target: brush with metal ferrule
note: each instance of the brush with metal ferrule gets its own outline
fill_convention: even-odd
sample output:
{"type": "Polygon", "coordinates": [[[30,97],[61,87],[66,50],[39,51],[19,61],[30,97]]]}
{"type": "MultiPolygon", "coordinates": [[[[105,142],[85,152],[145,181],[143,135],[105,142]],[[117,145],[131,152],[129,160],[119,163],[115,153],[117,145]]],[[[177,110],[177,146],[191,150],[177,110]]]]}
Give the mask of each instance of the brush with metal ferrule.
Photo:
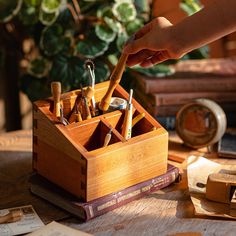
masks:
{"type": "Polygon", "coordinates": [[[119,59],[117,64],[112,72],[111,76],[110,77],[110,81],[108,89],[106,93],[102,99],[99,105],[99,109],[103,111],[107,111],[109,107],[111,99],[113,92],[117,86],[119,84],[122,77],[123,73],[125,69],[126,63],[128,56],[128,54],[126,54],[122,53],[119,59]]]}
{"type": "Polygon", "coordinates": [[[95,66],[93,62],[89,59],[85,61],[85,67],[88,73],[88,75],[90,79],[90,85],[87,89],[87,90],[89,89],[93,91],[93,94],[91,98],[91,110],[92,116],[95,116],[96,106],[96,104],[94,94],[95,78],[95,74],[94,69],[95,71],[95,66]]]}
{"type": "Polygon", "coordinates": [[[126,140],[131,138],[132,128],[132,111],[133,107],[132,102],[133,93],[133,89],[130,89],[129,99],[125,112],[124,122],[122,128],[122,134],[123,136],[126,140]]]}

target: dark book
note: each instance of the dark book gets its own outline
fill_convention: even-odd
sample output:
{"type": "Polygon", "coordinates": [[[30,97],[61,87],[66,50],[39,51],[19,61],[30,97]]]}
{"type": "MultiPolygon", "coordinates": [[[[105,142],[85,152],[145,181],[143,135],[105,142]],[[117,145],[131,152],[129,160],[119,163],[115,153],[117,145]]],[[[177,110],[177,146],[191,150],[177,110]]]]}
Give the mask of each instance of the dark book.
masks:
{"type": "Polygon", "coordinates": [[[33,175],[30,180],[31,185],[30,189],[32,193],[48,201],[57,206],[86,221],[110,211],[134,200],[136,200],[152,192],[163,188],[168,186],[179,179],[179,169],[172,165],[168,164],[167,172],[164,174],[140,183],[127,188],[118,192],[113,193],[89,202],[82,202],[76,197],[67,192],[61,188],[50,182],[41,176],[37,174],[33,175]]]}
{"type": "Polygon", "coordinates": [[[236,132],[232,132],[230,133],[225,133],[221,139],[218,144],[218,155],[222,157],[232,158],[236,158],[236,132]]]}
{"type": "Polygon", "coordinates": [[[174,66],[175,73],[169,76],[161,77],[148,76],[140,73],[134,73],[135,83],[143,92],[147,94],[152,93],[186,93],[213,92],[236,92],[236,60],[230,59],[205,59],[203,60],[191,60],[181,61],[174,66]]]}
{"type": "Polygon", "coordinates": [[[206,98],[212,100],[216,102],[227,112],[236,112],[236,107],[235,105],[236,101],[236,92],[210,92],[188,93],[162,93],[146,94],[139,90],[135,90],[135,94],[134,96],[136,100],[140,102],[143,106],[151,115],[156,116],[168,116],[175,115],[181,107],[189,102],[191,102],[196,99],[201,98],[206,98]]]}
{"type": "Polygon", "coordinates": [[[234,92],[199,92],[195,93],[164,93],[150,94],[150,102],[156,106],[176,105],[183,105],[195,99],[201,98],[205,98],[210,99],[218,103],[231,103],[236,102],[236,93],[234,92]]]}

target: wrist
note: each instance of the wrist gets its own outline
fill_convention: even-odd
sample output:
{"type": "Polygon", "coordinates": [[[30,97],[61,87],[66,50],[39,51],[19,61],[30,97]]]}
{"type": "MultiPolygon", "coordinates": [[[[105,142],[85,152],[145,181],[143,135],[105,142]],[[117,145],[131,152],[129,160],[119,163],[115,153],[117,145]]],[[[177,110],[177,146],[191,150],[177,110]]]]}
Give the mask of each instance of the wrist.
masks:
{"type": "Polygon", "coordinates": [[[185,55],[189,51],[185,48],[184,41],[185,40],[181,40],[180,36],[177,29],[175,25],[172,25],[172,26],[168,28],[166,33],[167,35],[167,51],[168,51],[171,58],[174,59],[178,59],[185,55]]]}

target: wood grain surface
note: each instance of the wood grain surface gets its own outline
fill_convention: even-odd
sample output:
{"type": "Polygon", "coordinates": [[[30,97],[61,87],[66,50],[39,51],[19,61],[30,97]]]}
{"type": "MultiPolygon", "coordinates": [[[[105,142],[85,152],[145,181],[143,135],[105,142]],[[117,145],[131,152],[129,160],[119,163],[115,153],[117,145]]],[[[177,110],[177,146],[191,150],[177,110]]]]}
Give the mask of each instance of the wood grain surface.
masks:
{"type": "MultiPolygon", "coordinates": [[[[186,186],[186,179],[184,175],[182,181],[167,188],[153,193],[139,200],[134,201],[88,222],[84,223],[61,210],[38,198],[30,194],[29,189],[29,177],[32,172],[31,168],[32,144],[31,131],[19,131],[0,135],[0,209],[28,204],[32,204],[38,214],[45,224],[55,220],[70,226],[95,235],[109,236],[124,235],[134,236],[141,235],[172,235],[182,232],[198,232],[204,235],[216,236],[227,235],[231,236],[235,235],[236,229],[236,222],[228,220],[209,218],[200,218],[195,217],[193,207],[186,186]]],[[[206,149],[196,150],[192,150],[183,146],[182,142],[172,134],[170,136],[170,152],[183,158],[191,154],[202,155],[207,151],[206,149]],[[173,150],[177,150],[177,153],[173,150]]],[[[215,156],[208,153],[208,157],[215,161],[221,162],[235,164],[235,160],[220,159],[215,156]]],[[[180,166],[180,164],[176,163],[175,164],[180,166]]]]}

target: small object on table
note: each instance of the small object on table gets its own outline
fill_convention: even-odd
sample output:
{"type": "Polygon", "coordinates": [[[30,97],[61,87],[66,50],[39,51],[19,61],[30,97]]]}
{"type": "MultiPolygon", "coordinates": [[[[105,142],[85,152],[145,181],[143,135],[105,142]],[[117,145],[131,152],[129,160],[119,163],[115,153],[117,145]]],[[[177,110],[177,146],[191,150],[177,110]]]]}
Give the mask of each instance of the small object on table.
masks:
{"type": "Polygon", "coordinates": [[[12,223],[18,221],[20,221],[22,219],[23,215],[22,211],[20,210],[14,210],[16,211],[11,211],[7,214],[2,216],[0,216],[0,224],[7,223],[12,223]]]}
{"type": "Polygon", "coordinates": [[[119,59],[117,64],[112,72],[111,76],[110,77],[110,83],[108,89],[106,93],[99,104],[99,109],[103,111],[107,111],[109,107],[111,99],[113,92],[118,84],[119,84],[123,74],[126,65],[127,57],[128,59],[128,54],[124,54],[122,53],[119,59]]]}
{"type": "Polygon", "coordinates": [[[132,102],[133,91],[134,90],[130,89],[129,99],[125,112],[124,122],[122,128],[122,133],[123,137],[127,140],[131,138],[132,128],[132,107],[133,109],[132,102]]]}
{"type": "Polygon", "coordinates": [[[176,116],[176,131],[181,139],[182,139],[185,145],[194,148],[209,147],[219,141],[225,132],[226,128],[226,116],[222,108],[218,104],[211,100],[207,99],[197,99],[185,105],[179,110],[176,116]]]}
{"type": "Polygon", "coordinates": [[[62,83],[58,82],[55,81],[51,83],[51,90],[53,98],[54,104],[53,110],[53,114],[57,117],[60,117],[60,104],[61,88],[61,84],[62,83]]]}
{"type": "MultiPolygon", "coordinates": [[[[231,203],[232,198],[235,190],[236,188],[236,175],[221,173],[213,173],[208,176],[208,178],[206,186],[206,198],[213,201],[224,203],[231,203]]],[[[234,205],[235,204],[231,205],[234,206],[234,205]]]]}

